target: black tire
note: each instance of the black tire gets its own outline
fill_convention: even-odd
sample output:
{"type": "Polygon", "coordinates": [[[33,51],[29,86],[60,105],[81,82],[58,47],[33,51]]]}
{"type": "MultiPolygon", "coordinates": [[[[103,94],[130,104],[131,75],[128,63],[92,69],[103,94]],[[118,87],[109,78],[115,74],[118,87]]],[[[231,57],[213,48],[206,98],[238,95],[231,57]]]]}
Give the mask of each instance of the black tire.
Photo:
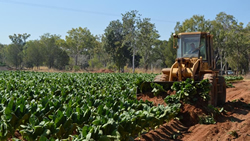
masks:
{"type": "Polygon", "coordinates": [[[207,103],[214,106],[217,106],[217,86],[216,77],[212,74],[206,74],[203,76],[203,80],[208,79],[211,85],[211,91],[209,92],[210,98],[209,102],[207,103]]]}
{"type": "Polygon", "coordinates": [[[217,105],[223,105],[226,101],[226,82],[223,76],[219,76],[218,79],[219,77],[218,81],[218,85],[219,83],[218,88],[217,103],[217,105]]]}

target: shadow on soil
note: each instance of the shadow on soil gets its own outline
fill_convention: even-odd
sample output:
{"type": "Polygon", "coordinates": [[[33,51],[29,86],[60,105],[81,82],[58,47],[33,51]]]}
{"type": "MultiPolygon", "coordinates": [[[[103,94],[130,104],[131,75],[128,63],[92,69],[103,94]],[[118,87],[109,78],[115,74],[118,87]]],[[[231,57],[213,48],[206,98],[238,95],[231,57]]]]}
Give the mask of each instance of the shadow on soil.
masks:
{"type": "Polygon", "coordinates": [[[245,120],[241,120],[233,116],[233,114],[245,115],[249,113],[250,111],[250,104],[248,104],[240,100],[236,100],[238,101],[228,102],[223,105],[224,111],[221,115],[217,120],[217,122],[223,122],[228,121],[237,122],[241,122],[245,120]]]}
{"type": "MultiPolygon", "coordinates": [[[[168,140],[181,141],[180,138],[181,138],[183,133],[187,131],[188,127],[185,127],[181,122],[177,120],[172,120],[171,123],[162,126],[156,130],[152,132],[150,132],[141,136],[142,139],[140,140],[144,141],[156,141],[154,140],[165,141],[166,139],[168,140]]],[[[141,139],[137,139],[139,140],[141,139]]]]}

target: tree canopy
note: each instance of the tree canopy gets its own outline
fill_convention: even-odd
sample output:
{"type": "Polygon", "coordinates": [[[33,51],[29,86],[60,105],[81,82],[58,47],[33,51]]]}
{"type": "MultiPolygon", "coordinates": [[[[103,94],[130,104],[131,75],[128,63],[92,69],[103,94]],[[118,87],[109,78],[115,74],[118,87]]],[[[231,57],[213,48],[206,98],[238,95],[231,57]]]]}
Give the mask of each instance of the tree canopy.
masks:
{"type": "MultiPolygon", "coordinates": [[[[175,60],[176,56],[176,49],[173,48],[173,39],[172,34],[168,40],[159,40],[160,36],[155,25],[150,18],[142,18],[142,15],[136,10],[132,10],[125,13],[121,14],[121,20],[117,19],[110,22],[104,30],[104,34],[99,36],[93,35],[87,27],[83,27],[73,28],[68,31],[64,39],[59,35],[47,33],[41,35],[40,39],[27,41],[31,35],[27,33],[8,35],[12,43],[8,45],[4,45],[0,44],[0,64],[5,64],[17,68],[21,68],[25,67],[30,68],[43,66],[47,66],[50,68],[65,69],[69,70],[82,68],[86,69],[105,68],[116,69],[120,72],[124,72],[124,68],[129,67],[133,68],[132,72],[135,72],[135,67],[143,68],[146,70],[156,68],[171,67],[175,60]]],[[[248,72],[250,64],[250,22],[246,25],[238,21],[235,17],[224,12],[219,12],[213,20],[205,19],[205,15],[194,15],[190,18],[177,22],[172,32],[176,34],[183,32],[194,32],[198,31],[205,32],[210,32],[213,36],[213,44],[217,69],[222,72],[230,69],[239,72],[248,72]]]]}

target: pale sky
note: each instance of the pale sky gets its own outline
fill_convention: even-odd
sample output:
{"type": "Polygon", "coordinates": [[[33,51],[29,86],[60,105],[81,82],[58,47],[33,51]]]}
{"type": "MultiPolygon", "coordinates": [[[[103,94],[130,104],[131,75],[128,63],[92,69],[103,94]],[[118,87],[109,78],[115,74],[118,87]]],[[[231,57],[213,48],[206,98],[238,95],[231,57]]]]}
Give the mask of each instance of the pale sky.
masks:
{"type": "Polygon", "coordinates": [[[0,43],[5,44],[10,44],[11,42],[8,35],[28,33],[32,35],[28,40],[34,40],[39,39],[40,36],[46,33],[61,35],[62,39],[64,39],[68,31],[74,28],[82,27],[83,28],[87,27],[93,35],[99,35],[103,34],[105,29],[111,21],[119,19],[121,21],[122,15],[132,10],[137,10],[142,15],[141,18],[151,18],[151,23],[154,23],[160,35],[160,40],[168,40],[172,32],[174,32],[174,27],[178,21],[182,23],[185,19],[189,19],[194,15],[204,15],[205,19],[214,20],[217,14],[224,11],[226,14],[233,15],[238,22],[243,22],[245,27],[250,21],[250,1],[248,0],[191,0],[116,0],[0,0],[0,43]]]}

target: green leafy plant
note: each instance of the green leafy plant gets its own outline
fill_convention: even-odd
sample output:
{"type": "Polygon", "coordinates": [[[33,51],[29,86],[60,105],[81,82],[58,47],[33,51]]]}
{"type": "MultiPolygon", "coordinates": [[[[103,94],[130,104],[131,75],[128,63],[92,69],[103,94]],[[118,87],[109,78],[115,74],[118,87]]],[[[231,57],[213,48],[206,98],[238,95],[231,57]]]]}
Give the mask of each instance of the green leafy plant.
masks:
{"type": "Polygon", "coordinates": [[[245,79],[241,76],[224,76],[225,80],[228,81],[233,81],[241,80],[245,79]]]}
{"type": "Polygon", "coordinates": [[[233,103],[239,102],[241,100],[237,99],[232,100],[233,103]]]}
{"type": "Polygon", "coordinates": [[[143,130],[152,129],[176,117],[180,110],[180,104],[174,104],[167,106],[153,106],[152,102],[146,101],[145,102],[136,100],[133,97],[138,86],[135,82],[141,83],[152,80],[155,76],[154,74],[133,74],[119,73],[115,74],[73,73],[46,73],[9,71],[11,72],[0,72],[0,89],[1,93],[0,98],[0,113],[1,117],[0,124],[0,139],[5,140],[11,137],[17,129],[20,132],[25,140],[43,140],[52,139],[69,140],[69,138],[76,140],[130,140],[141,133],[143,130]]]}
{"type": "Polygon", "coordinates": [[[226,87],[229,88],[234,88],[236,86],[233,86],[233,84],[227,81],[226,82],[226,87]]]}
{"type": "Polygon", "coordinates": [[[238,138],[239,136],[237,132],[238,131],[233,130],[235,131],[231,131],[228,133],[234,137],[234,138],[238,138]]]}
{"type": "Polygon", "coordinates": [[[208,110],[209,108],[210,113],[218,115],[224,112],[225,111],[223,107],[219,108],[220,107],[215,107],[211,105],[208,105],[208,110]]]}
{"type": "Polygon", "coordinates": [[[160,94],[165,92],[166,94],[167,92],[163,87],[162,85],[155,83],[150,83],[150,84],[153,89],[152,91],[154,94],[156,96],[160,94]]]}
{"type": "Polygon", "coordinates": [[[204,116],[199,116],[199,123],[202,124],[215,124],[216,122],[213,116],[209,115],[202,115],[204,116]]]}
{"type": "Polygon", "coordinates": [[[169,96],[164,99],[167,104],[172,103],[176,103],[180,101],[191,104],[195,102],[200,98],[204,100],[204,101],[208,101],[210,97],[209,98],[210,84],[208,81],[209,80],[203,80],[197,83],[196,83],[192,80],[188,78],[186,81],[180,82],[174,82],[173,87],[172,85],[171,89],[177,92],[175,93],[177,94],[169,96]]]}

